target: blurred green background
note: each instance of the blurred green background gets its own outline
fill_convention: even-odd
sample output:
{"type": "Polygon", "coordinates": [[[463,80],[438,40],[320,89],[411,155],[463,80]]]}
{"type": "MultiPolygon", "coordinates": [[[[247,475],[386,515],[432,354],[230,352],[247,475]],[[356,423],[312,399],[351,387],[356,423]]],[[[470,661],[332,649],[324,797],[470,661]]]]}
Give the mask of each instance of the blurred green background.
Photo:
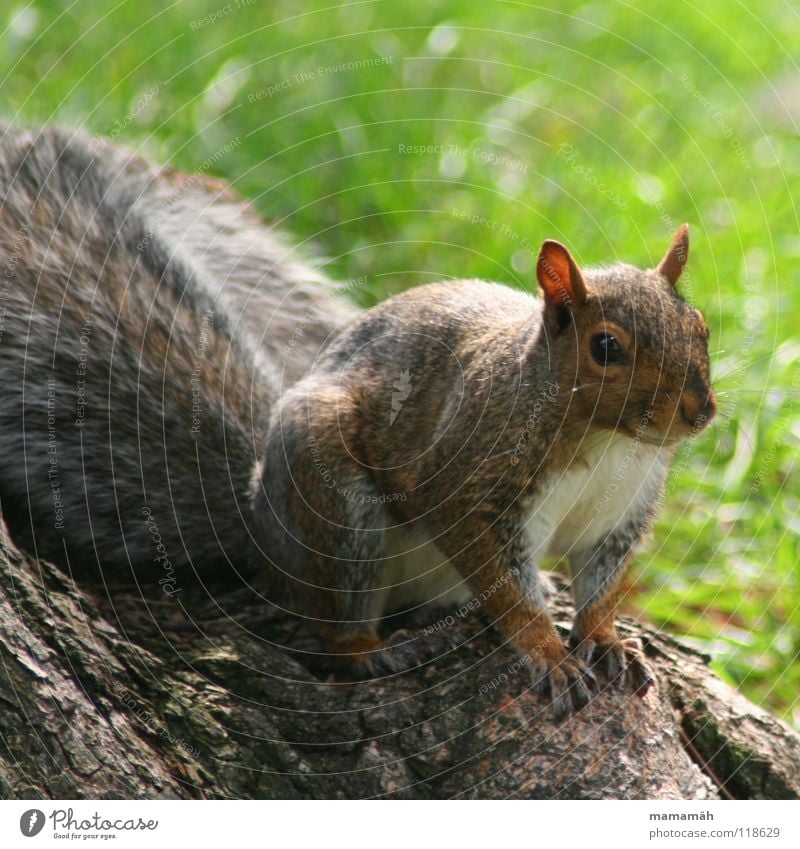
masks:
{"type": "Polygon", "coordinates": [[[536,248],[545,237],[563,240],[584,264],[621,258],[643,265],[657,261],[679,222],[692,223],[691,266],[682,290],[709,319],[721,414],[712,427],[679,453],[654,536],[636,561],[637,589],[627,598],[627,610],[690,638],[713,655],[715,668],[753,699],[795,722],[800,721],[800,566],[798,562],[800,476],[797,465],[800,436],[800,236],[792,189],[800,176],[800,69],[787,46],[800,44],[800,14],[787,3],[771,2],[754,10],[741,3],[657,1],[637,9],[623,2],[558,3],[549,8],[522,2],[413,0],[315,4],[252,0],[41,2],[3,5],[0,87],[5,120],[66,122],[115,139],[187,171],[225,177],[269,219],[278,221],[331,258],[331,272],[343,280],[367,276],[354,291],[365,305],[412,284],[449,276],[483,276],[531,289],[536,248]]]}

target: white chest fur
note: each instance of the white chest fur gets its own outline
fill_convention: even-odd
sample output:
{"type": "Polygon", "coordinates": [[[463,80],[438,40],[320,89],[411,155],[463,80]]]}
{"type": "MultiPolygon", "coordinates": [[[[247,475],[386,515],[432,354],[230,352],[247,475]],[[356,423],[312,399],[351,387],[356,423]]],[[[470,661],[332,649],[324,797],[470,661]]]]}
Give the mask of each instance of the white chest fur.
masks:
{"type": "Polygon", "coordinates": [[[593,442],[590,448],[565,469],[552,474],[541,491],[528,502],[529,518],[526,524],[526,531],[533,551],[541,555],[565,556],[592,547],[616,527],[622,525],[627,517],[640,513],[657,497],[666,475],[670,457],[668,451],[619,434],[611,434],[593,442]]]}
{"type": "Polygon", "coordinates": [[[378,607],[374,615],[378,617],[391,610],[411,610],[420,605],[430,604],[456,607],[472,597],[472,592],[464,579],[428,535],[425,529],[419,526],[396,526],[385,533],[385,557],[381,565],[382,591],[375,594],[378,607]]]}
{"type": "MultiPolygon", "coordinates": [[[[670,457],[667,451],[614,433],[597,441],[566,469],[550,476],[542,491],[528,501],[526,531],[534,559],[545,554],[563,556],[590,548],[630,514],[641,511],[656,498],[665,478],[670,457]]],[[[375,594],[375,617],[390,610],[407,609],[431,602],[459,605],[474,595],[464,580],[421,527],[399,526],[386,533],[386,552],[382,565],[383,591],[375,594]]]]}

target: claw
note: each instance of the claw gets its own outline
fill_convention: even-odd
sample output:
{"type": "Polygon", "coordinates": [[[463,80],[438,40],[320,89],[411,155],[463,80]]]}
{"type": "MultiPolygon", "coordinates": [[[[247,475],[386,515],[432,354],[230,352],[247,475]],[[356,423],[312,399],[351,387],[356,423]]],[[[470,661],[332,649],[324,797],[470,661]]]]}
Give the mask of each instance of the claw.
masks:
{"type": "Polygon", "coordinates": [[[642,698],[655,686],[656,682],[655,678],[649,670],[646,673],[642,675],[639,683],[635,687],[634,692],[638,697],[642,698]]]}
{"type": "Polygon", "coordinates": [[[573,649],[573,656],[585,661],[594,663],[595,667],[601,667],[612,682],[623,687],[631,686],[638,696],[643,697],[656,683],[655,676],[646,661],[640,642],[633,638],[605,643],[599,643],[587,638],[576,642],[573,649]]]}
{"type": "Polygon", "coordinates": [[[550,689],[550,694],[553,711],[557,717],[562,717],[566,715],[570,712],[572,706],[570,698],[568,682],[566,674],[561,669],[551,669],[548,676],[550,689]]]}
{"type": "Polygon", "coordinates": [[[573,653],[583,661],[588,664],[591,663],[596,647],[596,643],[590,639],[584,640],[573,649],[573,653]]]}
{"type": "Polygon", "coordinates": [[[597,685],[596,678],[581,658],[569,656],[561,660],[554,666],[550,666],[544,661],[532,661],[527,665],[531,680],[531,686],[535,692],[545,695],[549,695],[554,713],[558,717],[562,717],[587,705],[591,700],[597,685]]]}
{"type": "Polygon", "coordinates": [[[549,687],[548,675],[549,671],[547,665],[543,662],[539,662],[531,658],[526,665],[532,689],[538,694],[544,695],[549,687]]]}
{"type": "Polygon", "coordinates": [[[630,639],[623,642],[627,654],[629,674],[632,680],[634,692],[640,697],[644,697],[650,689],[654,687],[656,682],[654,674],[647,663],[640,642],[634,639],[630,639]]]}
{"type": "Polygon", "coordinates": [[[605,662],[606,670],[611,679],[624,685],[625,674],[627,669],[628,663],[624,646],[618,642],[605,647],[605,651],[601,656],[600,660],[605,662]]]}
{"type": "Polygon", "coordinates": [[[364,667],[368,673],[376,677],[407,671],[435,660],[445,654],[453,648],[453,640],[446,635],[430,635],[410,629],[402,628],[393,632],[389,638],[367,656],[363,662],[364,667]]]}
{"type": "Polygon", "coordinates": [[[591,687],[587,685],[583,679],[586,676],[583,676],[574,680],[571,686],[571,690],[573,701],[578,709],[585,706],[592,700],[592,692],[591,687]]]}
{"type": "Polygon", "coordinates": [[[588,666],[583,669],[583,675],[584,679],[588,682],[588,685],[591,690],[597,690],[599,686],[598,681],[596,677],[588,666]]]}

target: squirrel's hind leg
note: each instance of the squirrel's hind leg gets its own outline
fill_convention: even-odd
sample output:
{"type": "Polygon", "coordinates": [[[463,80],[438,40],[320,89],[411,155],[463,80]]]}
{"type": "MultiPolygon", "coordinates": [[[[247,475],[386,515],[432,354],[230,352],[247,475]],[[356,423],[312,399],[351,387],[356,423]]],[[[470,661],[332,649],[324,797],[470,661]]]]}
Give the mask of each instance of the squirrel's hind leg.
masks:
{"type": "Polygon", "coordinates": [[[308,564],[328,589],[314,590],[319,596],[314,609],[328,611],[326,618],[318,620],[315,624],[332,664],[358,678],[381,677],[413,669],[454,648],[453,635],[445,631],[430,634],[430,628],[402,627],[386,631],[392,620],[384,621],[392,591],[393,575],[387,555],[383,525],[391,520],[380,506],[375,505],[372,482],[365,478],[355,482],[351,479],[348,488],[350,494],[357,493],[359,497],[344,508],[337,540],[336,558],[321,558],[308,564]]]}
{"type": "Polygon", "coordinates": [[[386,529],[394,525],[374,480],[349,447],[354,401],[344,387],[298,387],[289,397],[285,396],[268,436],[264,461],[253,501],[262,550],[272,566],[286,610],[303,618],[315,631],[322,643],[315,662],[359,678],[390,674],[412,668],[430,658],[431,641],[401,632],[383,641],[379,632],[391,591],[392,575],[386,548],[386,529]]]}
{"type": "Polygon", "coordinates": [[[356,678],[376,678],[412,670],[448,651],[453,647],[451,642],[432,638],[423,631],[397,630],[386,639],[381,639],[376,630],[370,629],[330,628],[320,626],[319,631],[338,667],[345,669],[356,678]]]}

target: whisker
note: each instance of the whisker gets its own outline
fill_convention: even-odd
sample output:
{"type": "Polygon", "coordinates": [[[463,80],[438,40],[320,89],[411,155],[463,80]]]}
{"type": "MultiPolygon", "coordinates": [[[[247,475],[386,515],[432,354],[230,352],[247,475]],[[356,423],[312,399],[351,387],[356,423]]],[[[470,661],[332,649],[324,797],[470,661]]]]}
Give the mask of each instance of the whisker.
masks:
{"type": "Polygon", "coordinates": [[[603,386],[608,385],[608,382],[602,381],[595,381],[597,382],[586,383],[579,386],[573,386],[570,391],[573,393],[575,393],[583,389],[590,388],[598,386],[603,386]]]}
{"type": "Polygon", "coordinates": [[[745,393],[760,394],[765,395],[770,392],[776,391],[780,391],[780,387],[767,387],[763,389],[754,389],[746,388],[723,390],[715,393],[718,397],[722,397],[734,394],[745,393]]]}
{"type": "Polygon", "coordinates": [[[732,369],[722,374],[712,374],[712,383],[718,383],[726,381],[764,363],[772,358],[774,354],[769,354],[754,360],[750,360],[738,365],[732,369]]]}
{"type": "Polygon", "coordinates": [[[717,381],[724,380],[745,370],[749,369],[773,358],[795,343],[794,340],[789,340],[776,348],[754,359],[746,357],[744,362],[738,364],[731,370],[721,375],[714,375],[712,380],[717,381]]]}

